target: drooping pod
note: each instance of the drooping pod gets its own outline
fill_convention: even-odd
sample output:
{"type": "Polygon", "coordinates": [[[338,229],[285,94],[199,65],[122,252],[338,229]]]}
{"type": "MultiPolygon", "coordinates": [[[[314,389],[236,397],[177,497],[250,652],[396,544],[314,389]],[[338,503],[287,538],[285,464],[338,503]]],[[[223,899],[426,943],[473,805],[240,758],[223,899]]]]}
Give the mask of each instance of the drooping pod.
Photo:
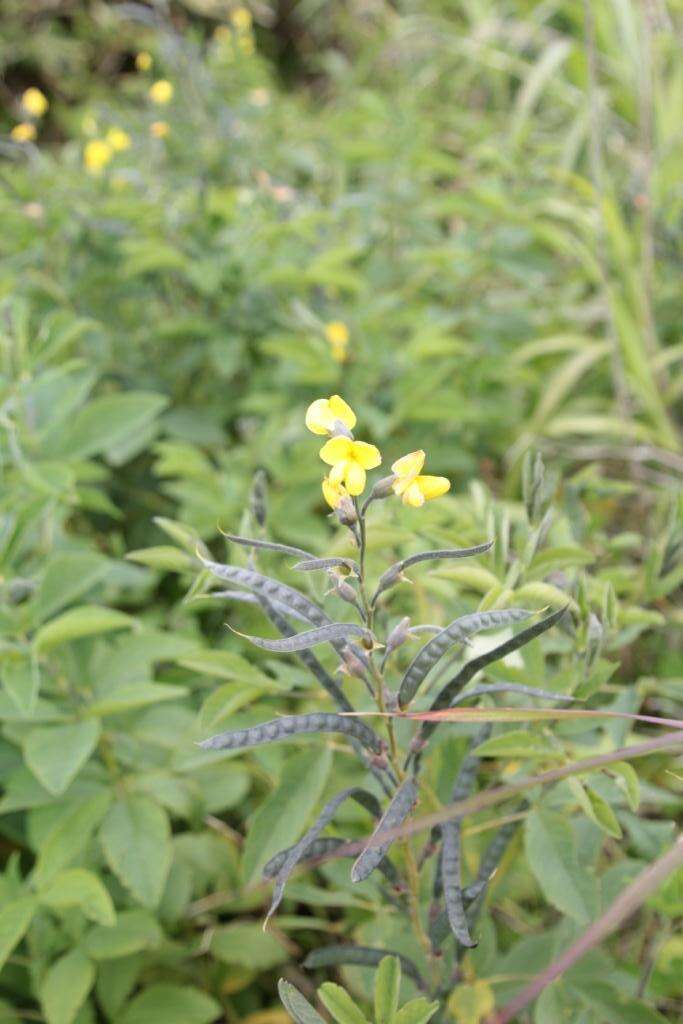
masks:
{"type": "Polygon", "coordinates": [[[331,623],[319,627],[277,639],[269,639],[242,633],[238,634],[255,646],[268,651],[279,653],[295,653],[325,643],[347,642],[350,637],[355,636],[361,638],[364,644],[371,648],[373,641],[372,634],[365,628],[355,623],[331,623]]]}
{"type": "Polygon", "coordinates": [[[394,951],[347,944],[335,944],[318,947],[309,953],[303,963],[303,968],[310,969],[321,967],[344,965],[354,965],[372,967],[377,967],[386,956],[394,956],[398,958],[404,973],[414,981],[418,988],[426,990],[427,986],[414,962],[404,955],[394,951]]]}
{"type": "MultiPolygon", "coordinates": [[[[402,824],[416,802],[418,795],[417,787],[413,778],[409,777],[399,787],[375,829],[370,839],[377,839],[383,832],[392,830],[402,824]]],[[[385,843],[366,846],[357,859],[352,867],[351,878],[353,882],[359,882],[367,878],[385,856],[393,841],[392,838],[385,843]]]]}
{"type": "Polygon", "coordinates": [[[404,571],[411,566],[420,562],[439,559],[456,559],[469,557],[484,553],[492,547],[493,541],[467,548],[457,549],[441,549],[421,552],[408,557],[394,564],[381,576],[372,599],[373,606],[381,594],[386,590],[393,586],[403,578],[404,571]]]}
{"type": "Polygon", "coordinates": [[[205,749],[242,749],[284,740],[296,735],[311,733],[339,733],[356,739],[376,755],[382,755],[385,746],[377,734],[357,718],[321,712],[310,714],[285,716],[245,729],[220,733],[201,742],[199,746],[205,749]]]}

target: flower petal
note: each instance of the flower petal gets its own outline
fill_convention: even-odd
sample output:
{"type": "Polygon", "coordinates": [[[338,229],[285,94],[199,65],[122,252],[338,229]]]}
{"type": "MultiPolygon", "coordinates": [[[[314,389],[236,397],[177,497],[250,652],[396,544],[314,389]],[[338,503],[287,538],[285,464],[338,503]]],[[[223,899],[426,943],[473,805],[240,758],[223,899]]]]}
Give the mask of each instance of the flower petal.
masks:
{"type": "Polygon", "coordinates": [[[329,407],[333,421],[340,420],[349,430],[353,430],[356,423],[356,415],[347,403],[339,395],[332,395],[329,400],[329,407]]]}
{"type": "Polygon", "coordinates": [[[421,507],[425,502],[425,498],[417,481],[412,481],[407,487],[404,492],[402,497],[403,503],[415,507],[421,507]]]}
{"type": "Polygon", "coordinates": [[[352,444],[352,450],[351,457],[365,469],[370,469],[375,468],[381,464],[381,454],[376,446],[362,441],[354,441],[352,444]]]}
{"type": "Polygon", "coordinates": [[[425,500],[430,500],[438,497],[449,491],[451,485],[449,480],[442,476],[418,476],[414,482],[419,488],[425,500]]]}
{"type": "Polygon", "coordinates": [[[341,484],[332,482],[329,477],[325,477],[322,482],[322,490],[326,503],[332,508],[336,508],[346,494],[346,490],[341,484]]]}
{"type": "Polygon", "coordinates": [[[418,450],[405,455],[394,462],[391,468],[394,473],[401,478],[412,478],[419,474],[424,465],[425,457],[425,452],[422,450],[418,450]]]}
{"type": "Polygon", "coordinates": [[[306,413],[305,422],[307,428],[312,432],[319,435],[329,434],[333,421],[331,417],[328,399],[318,399],[309,405],[306,413]]]}
{"type": "Polygon", "coordinates": [[[343,436],[336,436],[327,441],[320,451],[320,458],[326,463],[333,466],[342,461],[352,457],[352,449],[353,443],[347,438],[343,436]]]}
{"type": "Polygon", "coordinates": [[[336,486],[341,486],[345,480],[350,460],[343,459],[333,465],[329,474],[329,479],[332,484],[336,486]]]}
{"type": "Polygon", "coordinates": [[[345,484],[350,495],[358,495],[362,493],[365,487],[366,481],[366,472],[362,465],[358,462],[353,460],[349,460],[346,465],[345,484]]]}

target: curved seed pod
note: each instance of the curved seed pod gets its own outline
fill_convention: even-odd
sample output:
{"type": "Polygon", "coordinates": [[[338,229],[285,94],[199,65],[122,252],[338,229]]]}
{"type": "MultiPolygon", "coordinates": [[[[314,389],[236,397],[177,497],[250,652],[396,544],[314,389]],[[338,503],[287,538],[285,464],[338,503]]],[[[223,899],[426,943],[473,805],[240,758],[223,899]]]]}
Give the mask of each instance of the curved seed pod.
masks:
{"type": "Polygon", "coordinates": [[[253,645],[268,651],[283,653],[292,653],[308,649],[326,642],[345,641],[351,636],[361,636],[365,642],[372,643],[372,636],[366,628],[354,623],[332,623],[279,639],[268,639],[242,633],[237,634],[250,641],[253,645]]]}
{"type": "Polygon", "coordinates": [[[280,979],[278,983],[278,992],[281,1002],[296,1024],[325,1024],[324,1020],[295,987],[284,979],[280,979]]]}
{"type": "MultiPolygon", "coordinates": [[[[222,598],[250,604],[261,605],[263,600],[255,594],[249,591],[233,590],[226,590],[224,591],[212,591],[208,596],[215,598],[222,598]]],[[[286,614],[299,621],[309,624],[309,619],[294,610],[279,602],[271,600],[269,605],[278,610],[283,614],[286,614]]]]}
{"type": "Polygon", "coordinates": [[[283,554],[290,555],[301,558],[316,558],[313,554],[297,547],[259,539],[248,538],[237,535],[230,534],[220,530],[221,533],[226,539],[235,544],[251,548],[270,550],[283,554]]]}
{"type": "MultiPolygon", "coordinates": [[[[529,642],[549,629],[562,618],[568,607],[567,605],[521,631],[515,636],[482,655],[467,662],[460,670],[441,690],[431,705],[430,710],[441,710],[449,707],[474,675],[491,663],[495,662],[524,646],[529,642]]],[[[427,722],[422,724],[414,742],[417,748],[422,748],[438,726],[439,722],[427,722]]]]}
{"type": "MultiPolygon", "coordinates": [[[[347,845],[348,840],[338,837],[320,837],[312,842],[308,847],[304,855],[300,857],[298,863],[307,863],[314,860],[331,856],[336,850],[347,845]]],[[[262,871],[263,878],[269,880],[275,878],[278,874],[290,852],[295,847],[289,847],[277,853],[267,862],[262,871]]]]}
{"type": "Polygon", "coordinates": [[[439,625],[426,623],[424,624],[417,624],[410,627],[409,632],[412,635],[418,635],[421,633],[431,633],[433,634],[441,632],[443,627],[439,625]]]}
{"type": "Polygon", "coordinates": [[[499,863],[511,839],[519,825],[519,821],[511,821],[502,826],[491,841],[482,858],[475,881],[465,889],[465,898],[469,901],[476,899],[486,886],[499,863]]]}
{"type": "Polygon", "coordinates": [[[218,578],[241,585],[270,600],[275,600],[293,613],[298,613],[314,626],[330,625],[330,619],[320,607],[296,589],[248,568],[219,563],[204,559],[200,559],[205,568],[218,578]]]}
{"type": "Polygon", "coordinates": [[[375,732],[357,718],[322,712],[310,714],[285,716],[245,729],[220,733],[199,743],[202,749],[242,749],[284,740],[296,735],[311,733],[322,733],[337,732],[356,739],[375,754],[382,754],[384,749],[382,742],[375,732]]]}
{"type": "Polygon", "coordinates": [[[357,562],[350,558],[336,557],[329,557],[327,558],[312,558],[298,562],[292,567],[296,570],[305,572],[310,571],[323,570],[327,571],[339,568],[343,568],[347,569],[349,573],[357,576],[361,573],[357,562]]]}
{"type": "Polygon", "coordinates": [[[265,525],[267,517],[268,493],[268,477],[266,472],[263,468],[259,468],[255,472],[252,480],[252,484],[249,497],[249,507],[250,513],[257,525],[263,528],[265,525]]]}
{"type": "Polygon", "coordinates": [[[485,684],[461,694],[449,705],[454,707],[468,699],[498,692],[514,692],[540,699],[573,702],[577,699],[571,696],[526,685],[502,682],[493,684],[485,684]]]}
{"type": "Polygon", "coordinates": [[[482,726],[471,740],[469,750],[462,761],[451,792],[451,803],[455,803],[468,796],[474,784],[478,767],[481,759],[472,752],[490,736],[492,729],[491,723],[487,723],[482,726]]]}
{"type": "MultiPolygon", "coordinates": [[[[382,832],[395,828],[403,822],[411,810],[417,800],[418,792],[414,779],[410,776],[402,784],[396,792],[387,809],[380,820],[373,833],[372,838],[379,836],[382,832]]],[[[375,869],[386,854],[393,840],[389,840],[385,844],[368,846],[363,850],[353,865],[351,873],[351,881],[356,882],[364,880],[375,869]]]]}
{"type": "Polygon", "coordinates": [[[413,961],[401,954],[392,950],[377,949],[369,947],[350,945],[335,944],[317,948],[308,954],[302,965],[305,969],[341,965],[354,965],[372,967],[377,967],[385,956],[393,956],[399,959],[402,968],[405,975],[411,978],[420,989],[426,990],[426,985],[413,961]]]}
{"type": "Polygon", "coordinates": [[[461,828],[459,820],[445,822],[442,828],[443,841],[442,862],[442,882],[448,920],[453,933],[462,945],[471,948],[477,945],[470,935],[465,912],[463,893],[461,886],[461,828]]]}
{"type": "Polygon", "coordinates": [[[287,851],[283,861],[276,875],[274,887],[270,905],[264,923],[264,928],[282,900],[286,883],[292,871],[298,862],[308,854],[311,846],[318,838],[321,832],[333,818],[339,806],[352,795],[357,787],[351,787],[341,792],[328,801],[314,823],[299,841],[287,851]]]}
{"type": "Polygon", "coordinates": [[[380,594],[403,578],[403,572],[412,565],[424,561],[440,559],[452,559],[469,557],[484,553],[492,547],[494,542],[490,541],[484,544],[462,549],[442,549],[423,552],[410,556],[394,564],[381,576],[371,603],[376,602],[380,594]]]}
{"type": "Polygon", "coordinates": [[[440,631],[418,651],[403,677],[399,690],[399,705],[404,709],[410,702],[428,673],[454,643],[458,643],[467,637],[487,629],[500,627],[530,617],[534,612],[522,609],[511,609],[477,612],[462,616],[440,631]]]}

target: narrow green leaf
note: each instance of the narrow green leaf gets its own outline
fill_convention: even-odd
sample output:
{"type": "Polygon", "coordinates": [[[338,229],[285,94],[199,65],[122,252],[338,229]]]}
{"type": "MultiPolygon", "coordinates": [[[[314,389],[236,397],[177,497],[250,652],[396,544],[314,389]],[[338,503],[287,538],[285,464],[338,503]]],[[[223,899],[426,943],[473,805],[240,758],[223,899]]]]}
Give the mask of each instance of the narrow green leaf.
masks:
{"type": "Polygon", "coordinates": [[[89,636],[101,634],[131,627],[134,622],[131,616],[119,611],[101,606],[85,605],[65,612],[41,627],[35,635],[34,642],[36,650],[42,653],[65,642],[89,636]]]}
{"type": "Polygon", "coordinates": [[[282,1003],[296,1024],[325,1024],[323,1019],[294,986],[285,980],[281,978],[278,983],[278,992],[282,1003]]]}
{"type": "Polygon", "coordinates": [[[58,960],[47,971],[40,988],[40,1001],[48,1024],[72,1024],[92,987],[95,977],[95,967],[91,960],[79,949],[73,949],[58,960]]]}
{"type": "Polygon", "coordinates": [[[132,999],[117,1019],[116,1024],[171,1024],[207,1024],[221,1016],[221,1007],[213,998],[198,989],[188,985],[159,983],[150,985],[132,999]]]}
{"type": "Polygon", "coordinates": [[[260,924],[247,922],[236,922],[214,930],[211,942],[211,951],[213,956],[224,963],[259,970],[265,970],[286,962],[288,958],[287,951],[270,932],[265,932],[260,924]]]}
{"type": "Polygon", "coordinates": [[[479,757],[542,757],[562,757],[562,752],[555,748],[542,736],[536,733],[520,730],[513,730],[504,734],[490,738],[478,746],[473,752],[479,757]]]}
{"type": "Polygon", "coordinates": [[[607,802],[589,786],[579,779],[568,779],[569,786],[572,790],[585,814],[600,828],[607,834],[614,838],[620,839],[623,833],[614,812],[607,802]]]}
{"type": "Polygon", "coordinates": [[[401,978],[401,970],[400,963],[397,957],[387,956],[380,962],[375,979],[374,994],[374,1005],[376,1024],[390,1024],[393,1017],[398,1007],[399,994],[401,978]]]}
{"type": "Polygon", "coordinates": [[[17,944],[21,941],[29,926],[36,908],[36,902],[33,897],[21,897],[6,904],[0,911],[0,969],[17,944]]]}
{"type": "Polygon", "coordinates": [[[325,982],[318,991],[319,998],[337,1024],[369,1024],[367,1019],[356,1005],[350,995],[340,986],[331,982],[325,982]]]}
{"type": "Polygon", "coordinates": [[[420,997],[406,1004],[397,1012],[390,1024],[427,1024],[435,1014],[439,1008],[438,1002],[429,1002],[425,997],[420,997]]]}

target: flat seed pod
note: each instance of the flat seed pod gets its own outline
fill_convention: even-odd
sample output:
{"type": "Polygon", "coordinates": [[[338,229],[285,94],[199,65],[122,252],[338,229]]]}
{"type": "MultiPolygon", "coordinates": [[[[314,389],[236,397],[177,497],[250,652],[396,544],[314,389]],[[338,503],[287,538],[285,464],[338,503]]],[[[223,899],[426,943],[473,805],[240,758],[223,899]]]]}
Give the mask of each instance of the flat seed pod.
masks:
{"type": "Polygon", "coordinates": [[[519,825],[519,821],[511,821],[502,826],[496,833],[483,855],[475,881],[465,889],[465,897],[469,902],[478,897],[488,883],[499,863],[511,839],[519,825]]]}
{"type": "MultiPolygon", "coordinates": [[[[337,837],[320,837],[310,844],[302,857],[300,857],[298,863],[304,863],[332,855],[338,848],[346,846],[347,840],[337,837]]],[[[295,847],[289,847],[274,855],[265,865],[262,872],[263,878],[270,880],[277,876],[289,853],[295,847]]]]}
{"type": "Polygon", "coordinates": [[[268,599],[278,602],[293,613],[297,612],[315,627],[330,624],[330,619],[320,607],[296,589],[248,568],[202,560],[203,565],[217,578],[243,586],[268,599]]]}
{"type": "Polygon", "coordinates": [[[205,749],[243,749],[288,739],[294,736],[311,733],[338,733],[357,739],[364,747],[378,755],[383,753],[384,748],[382,742],[375,732],[357,718],[322,712],[310,714],[285,716],[246,729],[224,732],[200,742],[199,746],[205,749]]]}
{"type": "Polygon", "coordinates": [[[354,623],[332,623],[279,639],[268,639],[241,633],[237,634],[248,640],[255,646],[265,650],[280,653],[292,653],[309,649],[320,644],[328,642],[332,643],[342,641],[347,641],[349,637],[354,636],[362,637],[366,642],[372,643],[372,636],[366,628],[354,623]]]}
{"type": "Polygon", "coordinates": [[[439,632],[418,651],[403,677],[398,694],[400,708],[407,707],[427,675],[453,644],[461,642],[468,637],[487,629],[496,628],[520,621],[531,616],[533,612],[527,610],[514,608],[510,609],[471,613],[460,617],[439,632]]]}
{"type": "Polygon", "coordinates": [[[310,558],[299,562],[292,567],[296,570],[306,572],[320,570],[328,571],[337,568],[344,568],[356,576],[360,576],[360,570],[358,564],[352,558],[334,557],[326,558],[310,558]]]}
{"type": "Polygon", "coordinates": [[[405,570],[411,566],[421,562],[440,559],[456,559],[474,556],[484,553],[492,548],[494,541],[468,548],[456,549],[439,549],[418,553],[393,564],[381,577],[372,600],[373,605],[383,592],[401,579],[405,570]]]}
{"type": "Polygon", "coordinates": [[[311,553],[300,548],[260,539],[254,539],[226,533],[221,530],[222,535],[228,540],[233,543],[250,548],[271,550],[279,553],[307,559],[316,557],[311,553]]]}
{"type": "MultiPolygon", "coordinates": [[[[262,599],[257,595],[249,591],[243,590],[226,590],[224,591],[212,591],[209,596],[216,598],[221,598],[249,604],[262,605],[262,599]]],[[[299,613],[279,602],[270,600],[270,605],[282,613],[290,616],[298,621],[309,623],[308,619],[299,613]]]]}
{"type": "Polygon", "coordinates": [[[465,912],[463,892],[461,886],[461,828],[459,820],[446,822],[442,827],[443,847],[441,865],[442,884],[449,924],[454,935],[463,946],[472,948],[478,944],[471,938],[465,912]]]}
{"type": "Polygon", "coordinates": [[[372,967],[377,967],[386,956],[393,956],[399,959],[402,968],[405,975],[411,978],[420,989],[426,990],[426,984],[414,962],[400,953],[390,950],[344,944],[336,944],[319,947],[308,954],[302,965],[305,969],[342,965],[354,965],[372,967]]]}
{"type": "Polygon", "coordinates": [[[468,699],[500,692],[513,692],[542,699],[569,702],[575,702],[575,697],[526,685],[502,682],[493,684],[484,684],[459,695],[450,706],[454,707],[468,699]]]}
{"type": "MultiPolygon", "coordinates": [[[[404,821],[417,800],[418,792],[416,784],[413,778],[409,777],[400,786],[379,822],[372,835],[373,839],[379,836],[382,832],[396,828],[404,821]]],[[[386,843],[379,845],[369,845],[362,851],[352,867],[351,878],[354,883],[364,880],[378,865],[385,856],[393,841],[389,839],[386,843]]]]}

